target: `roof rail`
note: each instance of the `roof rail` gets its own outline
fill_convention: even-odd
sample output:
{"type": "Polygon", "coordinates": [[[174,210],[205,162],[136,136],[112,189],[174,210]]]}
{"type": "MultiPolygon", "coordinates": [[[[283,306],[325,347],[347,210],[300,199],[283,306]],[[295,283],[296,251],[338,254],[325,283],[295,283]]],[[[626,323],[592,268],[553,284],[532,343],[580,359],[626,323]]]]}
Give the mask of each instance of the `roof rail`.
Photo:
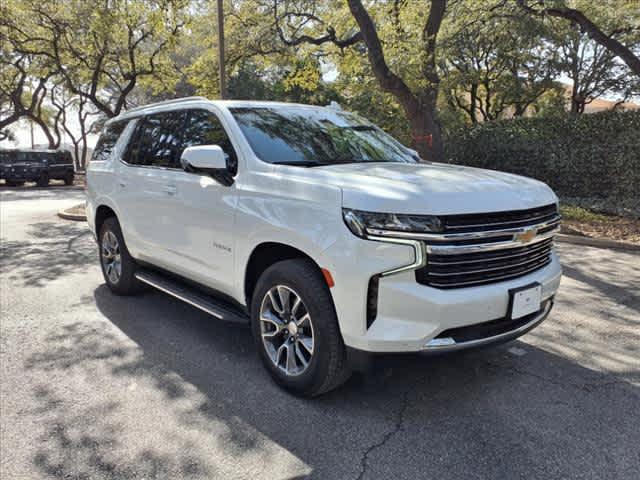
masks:
{"type": "Polygon", "coordinates": [[[159,106],[169,105],[186,101],[205,100],[209,100],[205,97],[201,96],[191,96],[189,97],[185,97],[163,101],[158,102],[139,106],[128,110],[123,113],[129,113],[139,111],[141,110],[159,106]]]}

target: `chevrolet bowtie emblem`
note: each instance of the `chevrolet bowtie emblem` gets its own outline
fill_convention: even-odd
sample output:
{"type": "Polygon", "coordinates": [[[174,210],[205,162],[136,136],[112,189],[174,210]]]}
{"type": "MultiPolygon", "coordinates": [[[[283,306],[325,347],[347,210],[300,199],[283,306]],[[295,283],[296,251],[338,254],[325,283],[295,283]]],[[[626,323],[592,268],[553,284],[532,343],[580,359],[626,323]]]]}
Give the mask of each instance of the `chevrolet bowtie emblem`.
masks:
{"type": "Polygon", "coordinates": [[[519,242],[522,243],[527,243],[531,241],[535,237],[537,233],[537,229],[536,228],[533,228],[517,233],[514,236],[514,240],[519,242]]]}

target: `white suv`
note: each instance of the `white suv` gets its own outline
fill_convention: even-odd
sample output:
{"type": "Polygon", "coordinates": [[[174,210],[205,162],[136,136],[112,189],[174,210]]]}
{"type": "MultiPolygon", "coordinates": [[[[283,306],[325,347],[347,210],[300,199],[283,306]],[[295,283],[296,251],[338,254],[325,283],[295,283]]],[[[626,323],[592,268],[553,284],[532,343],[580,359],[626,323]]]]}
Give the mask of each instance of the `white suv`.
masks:
{"type": "Polygon", "coordinates": [[[87,172],[88,220],[98,240],[101,264],[107,285],[115,294],[132,294],[149,284],[223,320],[250,323],[261,358],[276,382],[299,395],[316,395],[340,385],[370,352],[446,352],[510,340],[540,324],[550,312],[562,271],[552,243],[560,221],[555,194],[541,182],[505,173],[422,161],[413,152],[364,119],[337,109],[302,105],[246,101],[210,101],[203,98],[189,98],[137,108],[107,122],[87,172]]]}

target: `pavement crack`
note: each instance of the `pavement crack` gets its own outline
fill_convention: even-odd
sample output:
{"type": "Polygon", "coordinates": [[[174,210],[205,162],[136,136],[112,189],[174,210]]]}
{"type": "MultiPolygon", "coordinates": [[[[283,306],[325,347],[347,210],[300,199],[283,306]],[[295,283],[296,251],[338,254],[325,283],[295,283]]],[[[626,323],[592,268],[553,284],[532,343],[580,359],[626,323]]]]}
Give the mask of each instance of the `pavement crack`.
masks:
{"type": "Polygon", "coordinates": [[[368,460],[373,451],[383,446],[401,430],[404,422],[404,417],[409,404],[408,399],[408,391],[405,391],[402,396],[402,400],[401,407],[398,412],[397,417],[392,428],[385,434],[379,442],[377,442],[366,449],[363,453],[360,460],[360,472],[356,480],[361,480],[367,472],[368,460]]]}
{"type": "Polygon", "coordinates": [[[624,380],[615,380],[604,382],[589,382],[579,383],[558,381],[539,374],[512,366],[504,367],[490,362],[486,362],[491,368],[504,370],[506,367],[506,369],[516,374],[528,376],[553,385],[563,388],[567,387],[576,389],[587,393],[591,393],[602,388],[606,388],[619,386],[630,385],[630,383],[624,380]]]}

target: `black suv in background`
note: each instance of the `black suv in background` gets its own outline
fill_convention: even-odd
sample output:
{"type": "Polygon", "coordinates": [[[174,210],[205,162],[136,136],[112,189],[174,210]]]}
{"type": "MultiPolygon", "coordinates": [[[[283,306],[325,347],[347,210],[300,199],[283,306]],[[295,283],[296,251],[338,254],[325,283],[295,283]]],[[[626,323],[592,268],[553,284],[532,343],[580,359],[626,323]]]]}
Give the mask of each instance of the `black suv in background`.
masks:
{"type": "Polygon", "coordinates": [[[73,184],[74,178],[74,169],[72,156],[68,151],[56,150],[13,149],[11,150],[0,150],[0,179],[4,179],[8,186],[18,186],[30,181],[36,182],[38,186],[47,186],[51,179],[63,180],[67,186],[73,184]]]}

